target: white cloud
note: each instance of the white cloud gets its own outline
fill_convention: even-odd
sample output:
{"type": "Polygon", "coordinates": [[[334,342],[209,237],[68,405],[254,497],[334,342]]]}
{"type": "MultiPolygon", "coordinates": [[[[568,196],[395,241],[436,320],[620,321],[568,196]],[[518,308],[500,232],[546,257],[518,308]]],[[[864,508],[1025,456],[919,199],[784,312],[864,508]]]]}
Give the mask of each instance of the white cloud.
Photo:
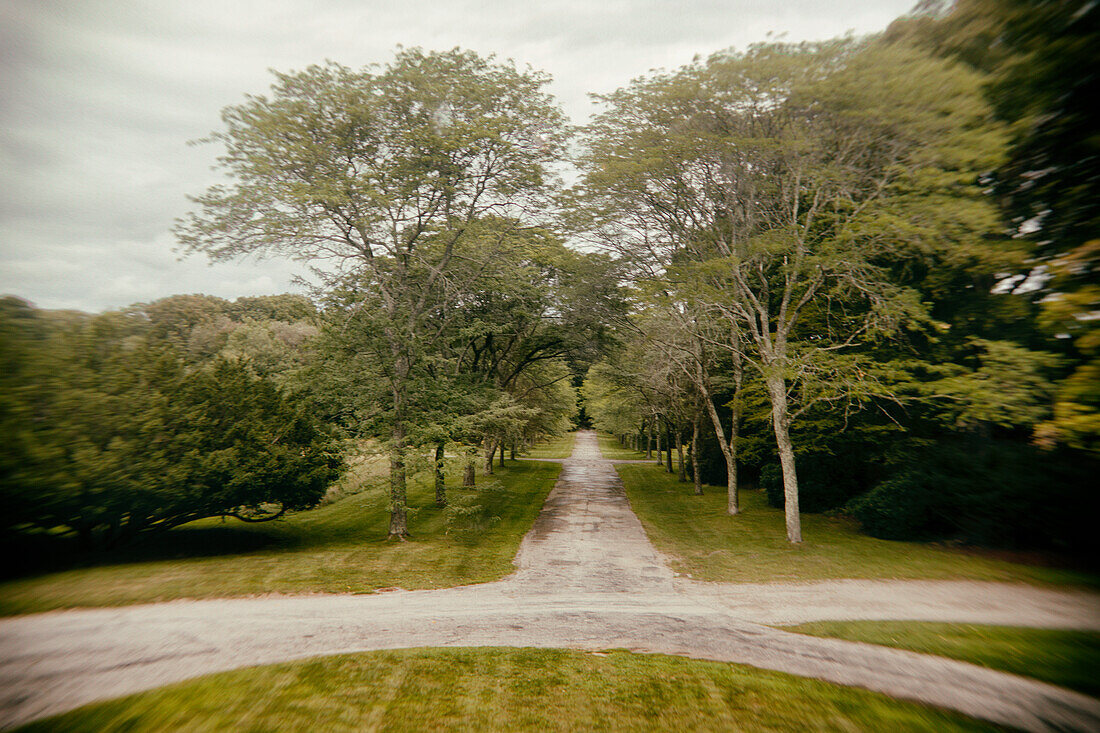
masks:
{"type": "Polygon", "coordinates": [[[677,67],[695,56],[764,39],[769,31],[786,32],[793,41],[877,30],[908,9],[911,0],[790,0],[782,4],[769,0],[560,0],[537,3],[481,0],[382,2],[270,0],[229,3],[222,0],[120,0],[104,3],[75,0],[19,0],[0,5],[0,291],[25,297],[42,306],[97,310],[182,292],[207,292],[225,297],[287,290],[300,265],[278,260],[207,265],[196,257],[178,262],[172,250],[171,223],[190,208],[185,195],[198,193],[215,178],[209,169],[216,150],[185,145],[219,126],[219,109],[267,88],[270,68],[293,70],[328,58],[353,67],[389,59],[396,44],[440,48],[459,46],[514,59],[554,75],[553,90],[573,120],[581,123],[592,108],[586,93],[610,91],[655,67],[677,67]]]}

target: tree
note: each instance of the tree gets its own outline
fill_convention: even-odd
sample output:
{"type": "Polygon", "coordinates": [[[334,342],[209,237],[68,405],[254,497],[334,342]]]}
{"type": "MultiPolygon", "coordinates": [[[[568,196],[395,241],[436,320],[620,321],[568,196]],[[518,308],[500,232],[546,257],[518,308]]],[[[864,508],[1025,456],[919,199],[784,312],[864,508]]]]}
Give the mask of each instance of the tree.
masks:
{"type": "MultiPolygon", "coordinates": [[[[676,402],[679,406],[682,418],[692,423],[693,460],[698,461],[699,422],[705,417],[709,420],[725,463],[727,490],[727,514],[739,514],[738,453],[739,432],[742,412],[741,395],[744,373],[739,332],[714,318],[690,298],[685,299],[684,282],[673,276],[646,299],[646,317],[636,321],[659,354],[658,362],[675,370],[675,375],[666,378],[670,385],[689,384],[693,394],[690,398],[684,393],[676,402]],[[719,411],[718,394],[729,394],[730,422],[728,432],[719,411]],[[729,364],[720,364],[717,352],[726,352],[729,364]]],[[[703,493],[696,465],[695,493],[703,493]]]]}
{"type": "Polygon", "coordinates": [[[405,461],[409,444],[411,388],[436,339],[430,323],[472,287],[470,282],[452,282],[449,276],[456,258],[488,259],[493,252],[479,251],[471,226],[485,216],[528,217],[552,184],[547,166],[560,157],[564,141],[563,116],[543,91],[546,75],[457,50],[442,53],[405,49],[386,68],[356,71],[331,63],[290,74],[277,74],[271,97],[255,96],[223,112],[224,130],[210,137],[227,148],[219,163],[231,182],[213,187],[195,199],[201,210],[177,224],[177,235],[185,250],[205,252],[216,261],[254,253],[277,253],[337,266],[353,285],[373,301],[359,311],[376,321],[370,331],[380,346],[374,349],[389,387],[388,422],[391,488],[390,536],[406,536],[405,461]]]}
{"type": "MultiPolygon", "coordinates": [[[[562,432],[567,426],[566,415],[576,409],[576,396],[569,384],[577,365],[592,361],[609,340],[608,315],[620,307],[615,265],[603,255],[570,251],[556,235],[545,229],[516,227],[516,222],[484,220],[478,226],[500,233],[494,259],[456,264],[456,276],[465,266],[476,265],[477,272],[467,277],[478,285],[449,310],[449,323],[434,373],[483,396],[476,411],[490,410],[490,404],[509,400],[534,410],[516,436],[524,442],[562,432]]],[[[488,459],[495,447],[503,447],[491,431],[469,431],[469,410],[454,413],[465,440],[476,434],[487,438],[484,448],[488,459]]],[[[468,467],[464,484],[473,486],[474,472],[468,467]]]]}
{"type": "Polygon", "coordinates": [[[980,198],[979,174],[996,154],[1001,137],[980,97],[981,76],[905,46],[836,41],[820,44],[754,46],[748,52],[720,54],[675,73],[642,80],[605,98],[611,107],[589,128],[582,196],[591,211],[596,235],[641,263],[643,274],[657,277],[696,313],[725,321],[724,338],[710,342],[759,374],[767,389],[784,486],[788,540],[801,541],[797,475],[790,427],[797,417],[818,402],[849,404],[890,390],[876,375],[869,348],[874,340],[923,315],[915,295],[895,283],[888,266],[909,243],[898,232],[917,233],[916,222],[947,199],[955,226],[971,231],[985,224],[984,214],[967,208],[968,199],[980,198]]]}
{"type": "Polygon", "coordinates": [[[634,375],[627,375],[614,363],[604,361],[594,365],[588,370],[582,387],[582,391],[595,428],[618,436],[633,435],[639,431],[650,411],[643,398],[643,390],[637,389],[638,381],[634,375]]]}

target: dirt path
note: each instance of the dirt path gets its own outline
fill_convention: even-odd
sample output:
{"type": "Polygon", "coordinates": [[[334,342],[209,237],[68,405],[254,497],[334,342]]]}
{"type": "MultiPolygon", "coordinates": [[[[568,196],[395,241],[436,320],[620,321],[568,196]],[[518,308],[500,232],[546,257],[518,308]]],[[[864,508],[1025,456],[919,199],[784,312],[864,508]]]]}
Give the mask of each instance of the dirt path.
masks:
{"type": "Polygon", "coordinates": [[[365,596],[312,596],[178,602],[121,608],[53,612],[0,621],[0,728],[86,704],[216,671],[335,653],[421,646],[530,646],[586,649],[621,648],[735,662],[857,686],[957,710],[973,716],[1029,730],[1100,730],[1100,701],[1048,685],[944,659],[869,645],[790,634],[763,625],[826,619],[912,619],[1100,629],[1097,595],[990,583],[906,581],[829,581],[805,584],[708,585],[676,578],[633,514],[610,462],[600,458],[593,433],[580,433],[573,454],[517,556],[517,573],[497,583],[434,591],[397,592],[365,596]]]}
{"type": "Polygon", "coordinates": [[[621,593],[672,593],[675,575],[648,539],[640,522],[631,509],[617,474],[610,462],[602,458],[593,432],[578,433],[572,455],[564,463],[558,482],[550,493],[532,529],[525,537],[516,558],[517,572],[504,581],[524,594],[621,593]]]}

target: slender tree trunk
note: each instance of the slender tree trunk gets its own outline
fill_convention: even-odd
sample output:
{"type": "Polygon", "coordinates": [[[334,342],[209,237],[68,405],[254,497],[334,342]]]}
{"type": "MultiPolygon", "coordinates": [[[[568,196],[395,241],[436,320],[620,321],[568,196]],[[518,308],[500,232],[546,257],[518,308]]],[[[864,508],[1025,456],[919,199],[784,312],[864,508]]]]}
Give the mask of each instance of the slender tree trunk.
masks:
{"type": "Polygon", "coordinates": [[[496,451],[496,441],[488,441],[488,442],[485,452],[484,469],[486,474],[490,475],[494,474],[494,459],[496,451]]]}
{"type": "Polygon", "coordinates": [[[737,447],[739,436],[740,413],[741,409],[740,399],[741,381],[739,376],[736,382],[733,402],[731,408],[731,421],[729,443],[729,455],[727,459],[727,485],[728,489],[727,510],[728,515],[736,515],[739,511],[739,487],[738,480],[737,447]]]}
{"type": "Polygon", "coordinates": [[[646,459],[652,459],[653,439],[652,424],[647,420],[645,431],[646,435],[646,459]]]}
{"type": "Polygon", "coordinates": [[[785,380],[780,376],[767,376],[766,382],[772,409],[772,420],[782,471],[784,487],[784,502],[787,536],[790,543],[798,543],[802,541],[799,506],[798,486],[794,453],[789,433],[790,416],[787,404],[785,380]]]}
{"type": "Polygon", "coordinates": [[[406,439],[403,421],[396,421],[392,432],[393,440],[390,457],[390,491],[391,513],[389,529],[389,536],[403,539],[408,536],[407,521],[406,476],[406,439]]]}
{"type": "Polygon", "coordinates": [[[447,504],[445,484],[445,442],[441,441],[437,443],[435,451],[435,500],[437,506],[443,507],[447,504]]]}
{"type": "Polygon", "coordinates": [[[690,453],[692,465],[692,471],[694,495],[703,495],[702,483],[699,466],[698,453],[700,430],[700,416],[697,412],[693,420],[693,429],[690,453]]]}
{"type": "Polygon", "coordinates": [[[739,512],[738,481],[736,455],[736,424],[738,416],[736,407],[733,414],[734,428],[731,432],[731,436],[728,440],[723,426],[710,394],[705,394],[704,399],[704,404],[712,423],[727,469],[727,514],[736,516],[739,512]]]}
{"type": "MultiPolygon", "coordinates": [[[[737,462],[737,443],[739,435],[740,407],[740,399],[743,375],[740,353],[736,348],[732,351],[734,384],[734,397],[731,409],[731,426],[728,439],[714,403],[709,375],[703,363],[703,347],[699,342],[695,368],[695,381],[712,424],[727,468],[727,513],[732,516],[739,514],[739,492],[737,462]]],[[[731,344],[739,347],[740,339],[736,331],[731,334],[731,344]]]]}
{"type": "Polygon", "coordinates": [[[501,468],[505,467],[505,446],[502,440],[499,446],[499,464],[501,468]]]}
{"type": "Polygon", "coordinates": [[[666,423],[666,454],[667,458],[666,467],[666,473],[674,473],[672,453],[673,433],[670,427],[666,423]]]}
{"type": "Polygon", "coordinates": [[[658,424],[656,428],[656,465],[663,465],[662,436],[662,432],[658,424]]]}
{"type": "Polygon", "coordinates": [[[463,487],[474,487],[476,484],[476,472],[475,457],[473,453],[469,453],[464,467],[463,480],[463,487]]]}
{"type": "Polygon", "coordinates": [[[513,440],[510,445],[510,456],[511,460],[515,461],[517,457],[517,446],[516,441],[513,440]]]}
{"type": "Polygon", "coordinates": [[[390,522],[388,536],[403,539],[408,536],[407,520],[406,465],[407,438],[405,420],[405,402],[404,377],[409,373],[409,364],[406,356],[398,352],[395,356],[395,371],[397,375],[392,388],[394,411],[393,416],[392,439],[390,450],[390,522]]]}
{"type": "Polygon", "coordinates": [[[687,476],[682,435],[678,429],[676,432],[676,441],[678,464],[678,478],[680,482],[687,482],[687,476]]]}

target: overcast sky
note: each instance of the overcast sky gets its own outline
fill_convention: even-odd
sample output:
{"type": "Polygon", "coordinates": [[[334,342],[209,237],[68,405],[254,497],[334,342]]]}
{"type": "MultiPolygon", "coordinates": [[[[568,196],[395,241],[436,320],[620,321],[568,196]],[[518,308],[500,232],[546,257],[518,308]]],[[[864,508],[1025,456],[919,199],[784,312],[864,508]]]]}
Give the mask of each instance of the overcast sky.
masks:
{"type": "Polygon", "coordinates": [[[178,293],[204,292],[224,297],[287,292],[298,266],[281,260],[253,260],[210,266],[200,255],[179,260],[170,231],[174,219],[189,210],[188,194],[198,194],[217,177],[209,168],[218,149],[186,144],[218,128],[220,109],[268,88],[270,69],[287,71],[330,59],[352,67],[389,60],[397,44],[435,49],[463,48],[510,58],[553,75],[553,91],[574,122],[584,122],[592,108],[586,93],[610,91],[653,68],[675,68],[695,56],[767,39],[769,33],[785,33],[787,41],[876,32],[910,8],[914,0],[397,0],[0,0],[0,292],[26,298],[41,307],[98,311],[178,293]]]}

